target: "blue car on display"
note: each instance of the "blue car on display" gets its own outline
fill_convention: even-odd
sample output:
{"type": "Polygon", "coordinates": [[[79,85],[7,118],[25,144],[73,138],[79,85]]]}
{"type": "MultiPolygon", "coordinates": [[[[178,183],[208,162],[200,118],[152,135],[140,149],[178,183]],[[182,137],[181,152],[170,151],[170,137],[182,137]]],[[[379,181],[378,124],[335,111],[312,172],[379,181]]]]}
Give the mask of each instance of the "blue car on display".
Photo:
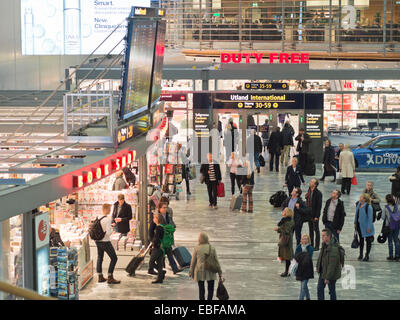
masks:
{"type": "Polygon", "coordinates": [[[381,135],[383,136],[378,136],[361,145],[352,149],[355,158],[356,164],[357,169],[388,169],[397,168],[400,164],[400,135],[381,135]]]}

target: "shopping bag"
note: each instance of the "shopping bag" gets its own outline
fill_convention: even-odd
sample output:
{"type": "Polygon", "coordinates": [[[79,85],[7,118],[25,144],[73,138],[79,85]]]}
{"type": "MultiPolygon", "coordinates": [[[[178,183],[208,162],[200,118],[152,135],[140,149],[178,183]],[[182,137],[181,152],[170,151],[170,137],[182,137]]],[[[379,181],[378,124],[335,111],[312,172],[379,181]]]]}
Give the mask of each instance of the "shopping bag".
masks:
{"type": "Polygon", "coordinates": [[[357,185],[357,180],[355,174],[352,179],[352,185],[357,185]]]}
{"type": "Polygon", "coordinates": [[[296,260],[294,259],[293,258],[289,267],[289,270],[288,271],[290,275],[294,276],[296,275],[297,267],[298,269],[298,264],[296,260]]]}
{"type": "Polygon", "coordinates": [[[223,283],[225,280],[220,279],[217,290],[217,298],[220,300],[229,300],[229,295],[226,288],[223,283]]]}
{"type": "Polygon", "coordinates": [[[173,173],[173,164],[166,164],[165,167],[165,174],[169,174],[173,173]]]}
{"type": "Polygon", "coordinates": [[[217,197],[225,197],[225,192],[224,183],[220,182],[217,186],[217,197]]]}
{"type": "Polygon", "coordinates": [[[342,183],[342,174],[341,172],[337,172],[336,175],[336,184],[341,185],[342,183]]]}

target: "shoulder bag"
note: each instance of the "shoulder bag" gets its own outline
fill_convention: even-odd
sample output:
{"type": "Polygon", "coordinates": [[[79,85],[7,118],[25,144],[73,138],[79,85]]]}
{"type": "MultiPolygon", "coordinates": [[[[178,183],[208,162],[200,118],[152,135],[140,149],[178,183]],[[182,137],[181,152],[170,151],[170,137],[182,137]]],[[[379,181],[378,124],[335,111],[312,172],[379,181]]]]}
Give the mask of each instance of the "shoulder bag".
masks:
{"type": "Polygon", "coordinates": [[[204,265],[204,269],[213,273],[218,273],[220,270],[219,264],[218,263],[213,254],[212,256],[211,245],[209,245],[209,252],[206,256],[204,265]]]}

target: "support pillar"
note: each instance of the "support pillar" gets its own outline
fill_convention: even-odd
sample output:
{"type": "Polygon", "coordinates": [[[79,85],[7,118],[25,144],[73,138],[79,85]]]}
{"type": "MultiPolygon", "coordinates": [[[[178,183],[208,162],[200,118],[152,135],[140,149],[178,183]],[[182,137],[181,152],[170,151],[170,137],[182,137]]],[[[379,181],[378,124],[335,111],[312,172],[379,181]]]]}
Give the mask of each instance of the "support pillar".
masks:
{"type": "Polygon", "coordinates": [[[149,243],[148,228],[148,206],[147,183],[147,161],[146,154],[139,159],[139,188],[138,223],[139,228],[140,232],[140,239],[142,243],[147,247],[149,243]]]}

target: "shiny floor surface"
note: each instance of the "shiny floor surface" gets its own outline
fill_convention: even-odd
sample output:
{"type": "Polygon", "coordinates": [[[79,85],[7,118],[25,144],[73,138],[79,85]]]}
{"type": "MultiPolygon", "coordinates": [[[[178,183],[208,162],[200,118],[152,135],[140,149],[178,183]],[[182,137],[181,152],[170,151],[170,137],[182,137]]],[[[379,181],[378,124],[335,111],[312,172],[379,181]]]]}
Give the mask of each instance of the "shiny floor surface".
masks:
{"type": "MultiPolygon", "coordinates": [[[[177,227],[175,235],[177,245],[185,245],[191,252],[197,241],[198,234],[202,231],[207,232],[213,245],[215,245],[226,280],[225,284],[232,299],[284,300],[298,299],[300,291],[300,283],[291,277],[281,279],[280,274],[284,269],[284,264],[277,261],[277,234],[273,230],[281,216],[281,211],[272,207],[268,201],[271,195],[280,189],[284,182],[284,173],[269,172],[266,168],[262,168],[261,174],[256,174],[256,185],[254,191],[254,213],[233,212],[228,208],[231,194],[228,174],[224,174],[226,197],[218,199],[218,210],[209,209],[206,187],[198,182],[191,182],[192,194],[187,200],[184,193],[181,200],[171,202],[177,227]]],[[[382,200],[390,190],[391,185],[388,180],[389,173],[358,173],[358,186],[352,186],[351,195],[343,195],[347,215],[341,237],[341,243],[346,251],[346,266],[341,279],[337,284],[337,293],[338,299],[350,300],[355,299],[372,299],[387,300],[400,298],[400,282],[398,276],[400,269],[400,262],[389,262],[385,260],[388,255],[388,245],[374,242],[369,262],[361,262],[357,260],[359,250],[349,248],[353,237],[353,224],[355,213],[355,204],[367,180],[374,181],[376,190],[382,200]]],[[[80,294],[80,299],[152,299],[161,300],[198,299],[197,284],[189,278],[187,270],[174,276],[167,262],[167,274],[164,284],[150,284],[155,277],[147,274],[147,262],[134,278],[129,278],[123,269],[130,257],[120,257],[114,277],[122,281],[119,285],[98,284],[95,277],[80,294]]],[[[328,199],[331,191],[339,186],[331,182],[333,177],[328,177],[318,188],[323,192],[324,202],[328,199]]],[[[317,274],[308,284],[312,299],[316,299],[317,293],[317,274]]],[[[375,239],[381,230],[382,220],[375,223],[375,239]]],[[[303,233],[308,233],[308,225],[303,225],[303,233]]],[[[108,260],[106,259],[103,268],[106,272],[108,260]]],[[[328,288],[326,288],[325,298],[329,299],[328,288]]],[[[317,170],[317,177],[320,177],[321,170],[317,170]]],[[[318,252],[313,257],[315,263],[318,252]]],[[[311,177],[306,177],[307,184],[311,177]]],[[[324,228],[321,221],[320,229],[324,228]]]]}

